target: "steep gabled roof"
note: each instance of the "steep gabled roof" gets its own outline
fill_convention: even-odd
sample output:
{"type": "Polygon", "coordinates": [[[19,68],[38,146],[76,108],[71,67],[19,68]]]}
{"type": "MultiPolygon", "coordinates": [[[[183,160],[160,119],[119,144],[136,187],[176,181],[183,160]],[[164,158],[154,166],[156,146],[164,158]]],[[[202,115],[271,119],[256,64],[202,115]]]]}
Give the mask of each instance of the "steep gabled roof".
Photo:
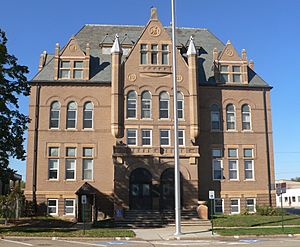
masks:
{"type": "MultiPolygon", "coordinates": [[[[89,43],[91,56],[90,63],[90,83],[110,83],[111,79],[111,54],[102,54],[100,51],[102,46],[112,46],[116,34],[118,34],[120,42],[123,47],[134,45],[146,26],[109,25],[91,24],[87,24],[74,36],[82,50],[85,50],[86,44],[89,43]]],[[[187,48],[191,35],[197,49],[199,49],[198,64],[198,80],[200,85],[215,85],[213,65],[213,49],[216,48],[220,51],[224,49],[224,44],[209,31],[207,29],[197,28],[177,28],[176,32],[177,46],[183,46],[187,48]]],[[[48,55],[47,58],[46,64],[42,70],[31,80],[34,82],[45,82],[54,81],[54,63],[53,56],[48,55]]],[[[254,71],[249,68],[248,70],[250,74],[248,86],[259,87],[269,87],[269,85],[257,75],[254,71]]],[[[165,27],[170,36],[171,36],[171,27],[165,27]]],[[[125,54],[122,59],[126,59],[125,54]]],[[[61,83],[60,79],[57,83],[61,83]]]]}

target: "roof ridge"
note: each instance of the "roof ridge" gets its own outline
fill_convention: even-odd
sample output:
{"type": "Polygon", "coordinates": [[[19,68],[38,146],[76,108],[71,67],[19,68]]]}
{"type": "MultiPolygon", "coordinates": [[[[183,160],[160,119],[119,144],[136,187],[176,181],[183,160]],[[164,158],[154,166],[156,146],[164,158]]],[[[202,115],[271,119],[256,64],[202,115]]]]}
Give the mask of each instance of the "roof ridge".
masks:
{"type": "MultiPolygon", "coordinates": [[[[116,24],[85,24],[84,26],[99,26],[116,27],[145,27],[145,25],[132,25],[116,24]]],[[[208,28],[202,28],[186,27],[176,27],[178,30],[178,28],[181,29],[190,29],[199,30],[208,31],[208,28]]],[[[172,28],[169,26],[164,26],[164,28],[172,28]]]]}

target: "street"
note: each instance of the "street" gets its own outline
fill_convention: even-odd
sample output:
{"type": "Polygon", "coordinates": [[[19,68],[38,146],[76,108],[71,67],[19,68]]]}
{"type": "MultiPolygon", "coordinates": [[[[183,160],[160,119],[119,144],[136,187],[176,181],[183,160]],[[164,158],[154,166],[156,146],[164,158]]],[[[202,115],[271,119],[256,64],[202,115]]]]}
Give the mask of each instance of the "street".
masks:
{"type": "Polygon", "coordinates": [[[147,247],[154,246],[158,247],[173,246],[211,246],[215,247],[220,246],[253,246],[262,247],[260,246],[269,247],[283,246],[288,247],[300,247],[300,237],[284,237],[262,238],[258,238],[254,237],[252,238],[238,238],[240,239],[226,238],[211,239],[201,240],[157,240],[153,241],[125,240],[93,240],[71,239],[57,239],[51,240],[47,239],[33,239],[25,238],[27,239],[17,238],[8,238],[0,239],[0,246],[3,247],[42,246],[52,247],[76,247],[85,246],[112,247],[117,246],[140,247],[147,247]]]}

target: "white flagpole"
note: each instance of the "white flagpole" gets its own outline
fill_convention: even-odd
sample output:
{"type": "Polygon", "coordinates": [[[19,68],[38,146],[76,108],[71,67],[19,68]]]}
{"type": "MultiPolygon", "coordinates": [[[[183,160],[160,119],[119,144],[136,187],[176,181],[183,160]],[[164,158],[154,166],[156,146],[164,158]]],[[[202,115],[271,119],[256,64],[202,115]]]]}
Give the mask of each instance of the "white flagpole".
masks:
{"type": "Polygon", "coordinates": [[[174,235],[177,236],[181,235],[181,215],[180,194],[180,172],[179,163],[178,140],[178,123],[177,100],[177,81],[176,74],[177,76],[176,69],[176,46],[175,23],[175,5],[174,1],[176,0],[171,0],[172,12],[172,54],[173,88],[173,93],[174,115],[174,150],[175,172],[175,219],[176,231],[174,235]]]}

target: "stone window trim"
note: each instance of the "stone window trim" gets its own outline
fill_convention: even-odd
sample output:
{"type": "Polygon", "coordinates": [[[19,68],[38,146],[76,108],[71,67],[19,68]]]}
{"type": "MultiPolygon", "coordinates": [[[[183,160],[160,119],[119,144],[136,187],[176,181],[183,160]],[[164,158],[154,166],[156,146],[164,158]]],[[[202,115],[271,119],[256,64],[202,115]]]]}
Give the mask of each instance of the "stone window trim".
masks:
{"type": "Polygon", "coordinates": [[[84,78],[84,71],[88,69],[89,68],[85,68],[85,60],[83,59],[71,59],[63,58],[65,59],[60,59],[59,64],[59,72],[58,79],[61,80],[83,80],[84,78]]]}
{"type": "Polygon", "coordinates": [[[152,96],[150,91],[146,90],[142,92],[141,97],[141,119],[151,120],[152,118],[152,96]]]}
{"type": "Polygon", "coordinates": [[[70,101],[67,105],[66,123],[66,129],[70,129],[72,130],[77,129],[77,125],[78,109],[78,103],[77,105],[76,101],[70,101]]]}
{"type": "Polygon", "coordinates": [[[47,201],[47,214],[49,215],[53,215],[57,216],[58,214],[58,199],[48,198],[47,201]]]}

